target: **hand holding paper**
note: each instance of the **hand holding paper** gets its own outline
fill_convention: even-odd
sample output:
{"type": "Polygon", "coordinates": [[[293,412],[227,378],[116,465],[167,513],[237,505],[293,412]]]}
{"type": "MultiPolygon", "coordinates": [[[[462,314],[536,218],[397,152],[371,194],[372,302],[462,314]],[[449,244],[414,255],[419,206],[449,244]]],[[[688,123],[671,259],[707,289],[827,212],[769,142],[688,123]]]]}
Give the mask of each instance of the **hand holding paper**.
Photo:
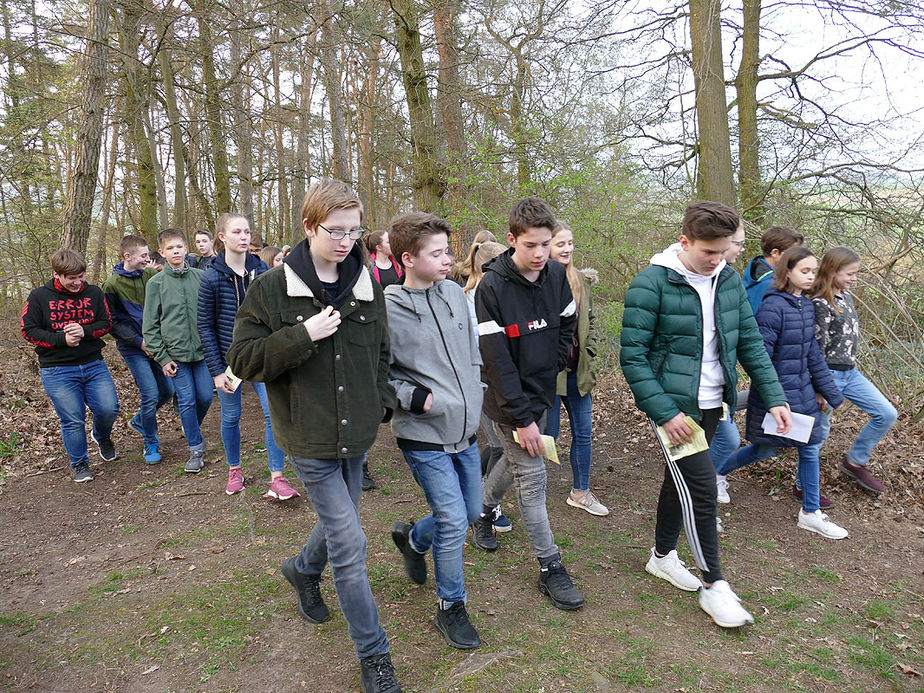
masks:
{"type": "MultiPolygon", "coordinates": [[[[560,463],[554,438],[550,436],[541,434],[542,454],[548,459],[560,465],[560,463]]],[[[516,429],[513,433],[513,438],[516,443],[520,444],[520,439],[516,429]]]]}

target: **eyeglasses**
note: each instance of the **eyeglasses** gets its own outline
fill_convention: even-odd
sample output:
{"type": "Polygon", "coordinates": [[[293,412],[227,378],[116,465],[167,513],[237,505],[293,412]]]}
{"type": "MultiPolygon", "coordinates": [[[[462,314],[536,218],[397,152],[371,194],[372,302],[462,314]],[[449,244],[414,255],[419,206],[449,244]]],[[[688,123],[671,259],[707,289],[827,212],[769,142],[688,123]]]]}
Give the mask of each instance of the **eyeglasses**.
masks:
{"type": "Polygon", "coordinates": [[[332,240],[341,240],[347,236],[352,240],[359,240],[367,231],[362,227],[361,227],[347,231],[340,229],[331,230],[319,223],[318,226],[329,234],[332,240]]]}

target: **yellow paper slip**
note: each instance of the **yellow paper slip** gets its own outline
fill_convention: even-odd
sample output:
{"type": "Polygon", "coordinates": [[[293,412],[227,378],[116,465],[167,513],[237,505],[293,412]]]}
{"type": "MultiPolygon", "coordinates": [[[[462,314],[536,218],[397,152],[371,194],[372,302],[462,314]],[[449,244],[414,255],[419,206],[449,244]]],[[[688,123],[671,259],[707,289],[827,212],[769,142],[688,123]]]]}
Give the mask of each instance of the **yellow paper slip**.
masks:
{"type": "Polygon", "coordinates": [[[675,461],[709,449],[703,429],[689,416],[685,416],[685,423],[692,432],[691,438],[689,442],[673,445],[670,440],[662,425],[657,427],[657,433],[671,461],[675,461]]]}
{"type": "MultiPolygon", "coordinates": [[[[553,437],[543,434],[541,437],[544,449],[544,456],[557,464],[560,464],[557,452],[555,440],[553,437]]],[[[520,442],[517,432],[514,429],[513,434],[514,441],[519,444],[520,442]]]]}

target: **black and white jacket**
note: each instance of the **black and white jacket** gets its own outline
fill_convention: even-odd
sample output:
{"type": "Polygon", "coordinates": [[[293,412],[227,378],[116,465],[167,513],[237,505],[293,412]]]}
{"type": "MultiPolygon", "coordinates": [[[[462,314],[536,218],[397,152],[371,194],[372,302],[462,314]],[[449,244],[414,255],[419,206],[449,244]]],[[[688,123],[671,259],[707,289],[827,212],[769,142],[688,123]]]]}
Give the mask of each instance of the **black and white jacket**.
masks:
{"type": "Polygon", "coordinates": [[[856,367],[859,337],[859,321],[852,297],[848,292],[834,295],[835,308],[825,299],[819,296],[813,299],[815,314],[815,334],[829,368],[836,370],[849,370],[856,367]]]}

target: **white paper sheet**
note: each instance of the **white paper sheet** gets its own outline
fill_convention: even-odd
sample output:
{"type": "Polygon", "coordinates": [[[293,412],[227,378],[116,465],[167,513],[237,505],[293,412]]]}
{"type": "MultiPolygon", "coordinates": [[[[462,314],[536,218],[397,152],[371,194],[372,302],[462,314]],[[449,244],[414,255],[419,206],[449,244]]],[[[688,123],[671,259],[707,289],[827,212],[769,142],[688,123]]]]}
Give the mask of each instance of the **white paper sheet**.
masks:
{"type": "Polygon", "coordinates": [[[801,414],[794,412],[789,413],[792,419],[792,426],[790,432],[784,436],[777,432],[777,425],[776,421],[770,412],[767,412],[762,423],[762,428],[765,433],[792,439],[802,443],[808,443],[810,438],[815,421],[814,417],[801,414]]]}

